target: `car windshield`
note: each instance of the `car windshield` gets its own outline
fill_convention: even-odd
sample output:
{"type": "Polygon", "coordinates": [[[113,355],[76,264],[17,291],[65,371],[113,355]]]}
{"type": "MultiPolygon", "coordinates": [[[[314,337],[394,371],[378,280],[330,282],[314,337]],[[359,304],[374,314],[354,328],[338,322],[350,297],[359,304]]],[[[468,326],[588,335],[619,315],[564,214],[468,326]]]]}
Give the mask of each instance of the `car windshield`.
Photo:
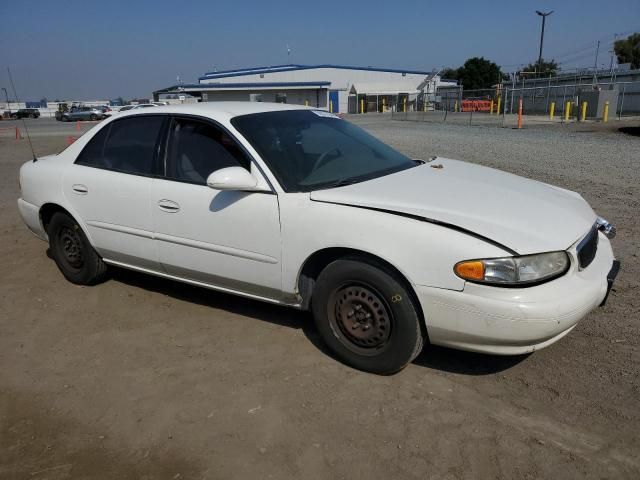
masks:
{"type": "Polygon", "coordinates": [[[234,126],[252,145],[265,161],[286,192],[302,192],[335,187],[383,176],[413,167],[416,163],[358,127],[328,112],[317,110],[294,110],[252,114],[235,117],[231,122],[234,126]]]}

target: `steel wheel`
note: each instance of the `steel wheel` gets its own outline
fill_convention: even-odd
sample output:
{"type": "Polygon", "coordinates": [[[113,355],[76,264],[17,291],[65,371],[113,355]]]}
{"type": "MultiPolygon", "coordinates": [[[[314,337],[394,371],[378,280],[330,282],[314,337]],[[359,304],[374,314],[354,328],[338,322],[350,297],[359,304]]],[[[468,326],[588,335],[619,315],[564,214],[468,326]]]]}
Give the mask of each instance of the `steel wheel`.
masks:
{"type": "Polygon", "coordinates": [[[331,326],[341,343],[352,351],[362,355],[378,355],[386,346],[392,333],[393,315],[380,294],[370,286],[357,284],[348,284],[337,288],[333,293],[330,300],[330,305],[333,304],[333,314],[329,318],[331,326]]]}
{"type": "Polygon", "coordinates": [[[51,218],[47,226],[47,231],[49,238],[51,254],[56,264],[67,280],[80,285],[93,285],[103,280],[106,275],[107,267],[92,246],[75,220],[67,214],[62,212],[57,212],[51,218]]]}
{"type": "Polygon", "coordinates": [[[84,266],[83,247],[82,242],[76,230],[68,227],[62,227],[58,232],[58,239],[64,259],[70,268],[76,270],[80,270],[84,266]]]}

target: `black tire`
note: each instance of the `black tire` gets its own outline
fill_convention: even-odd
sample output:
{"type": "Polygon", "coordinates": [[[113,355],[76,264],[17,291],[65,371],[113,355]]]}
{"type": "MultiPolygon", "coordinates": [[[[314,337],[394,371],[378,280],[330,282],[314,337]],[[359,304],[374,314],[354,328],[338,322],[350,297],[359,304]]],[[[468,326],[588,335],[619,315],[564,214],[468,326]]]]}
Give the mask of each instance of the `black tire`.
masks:
{"type": "Polygon", "coordinates": [[[341,361],[357,369],[373,373],[386,375],[399,372],[422,351],[423,339],[418,311],[410,293],[400,280],[382,266],[362,260],[349,258],[337,260],[328,265],[319,275],[313,292],[312,309],[317,328],[325,343],[341,361]]]}
{"type": "Polygon", "coordinates": [[[68,281],[81,285],[94,285],[103,281],[106,275],[107,267],[89,242],[81,228],[73,218],[63,212],[59,212],[54,214],[47,228],[49,239],[51,255],[59,269],[68,281]]]}
{"type": "Polygon", "coordinates": [[[34,119],[36,118],[35,114],[31,114],[30,113],[29,118],[34,119]]]}
{"type": "Polygon", "coordinates": [[[90,116],[90,120],[92,121],[96,121],[97,120],[97,116],[95,114],[91,114],[90,116]]]}

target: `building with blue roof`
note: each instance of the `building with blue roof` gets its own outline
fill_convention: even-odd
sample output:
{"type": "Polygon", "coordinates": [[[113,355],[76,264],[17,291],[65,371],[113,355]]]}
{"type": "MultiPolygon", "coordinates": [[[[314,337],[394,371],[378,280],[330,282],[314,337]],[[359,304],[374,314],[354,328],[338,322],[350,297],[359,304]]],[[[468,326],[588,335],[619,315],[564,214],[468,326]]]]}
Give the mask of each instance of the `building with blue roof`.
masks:
{"type": "Polygon", "coordinates": [[[435,88],[443,84],[455,86],[455,82],[443,81],[436,72],[420,71],[408,69],[351,66],[327,64],[313,65],[289,64],[283,65],[256,67],[207,72],[199,78],[197,84],[183,84],[175,85],[154,92],[155,101],[169,99],[183,101],[188,98],[192,101],[259,101],[287,103],[317,107],[337,113],[342,112],[356,113],[370,111],[385,111],[390,105],[414,98],[421,93],[435,93],[435,88]]]}

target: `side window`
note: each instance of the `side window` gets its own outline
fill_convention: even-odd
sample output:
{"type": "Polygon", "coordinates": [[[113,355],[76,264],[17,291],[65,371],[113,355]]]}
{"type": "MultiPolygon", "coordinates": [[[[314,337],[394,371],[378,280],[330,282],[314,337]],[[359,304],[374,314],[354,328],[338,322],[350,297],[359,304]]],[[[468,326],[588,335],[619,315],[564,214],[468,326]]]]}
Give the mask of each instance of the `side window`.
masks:
{"type": "Polygon", "coordinates": [[[111,125],[107,125],[101,129],[91,138],[78,157],[75,163],[99,168],[107,168],[104,163],[104,159],[103,157],[105,144],[111,125]]]}
{"type": "Polygon", "coordinates": [[[137,116],[120,120],[116,120],[96,134],[90,141],[80,155],[76,163],[128,173],[145,175],[153,173],[153,162],[158,138],[164,118],[163,116],[137,116]]]}
{"type": "Polygon", "coordinates": [[[233,166],[240,166],[246,169],[250,169],[250,162],[235,140],[222,130],[210,124],[195,120],[178,118],[173,121],[167,157],[166,177],[172,179],[205,185],[208,176],[213,172],[220,169],[233,166]]]}

